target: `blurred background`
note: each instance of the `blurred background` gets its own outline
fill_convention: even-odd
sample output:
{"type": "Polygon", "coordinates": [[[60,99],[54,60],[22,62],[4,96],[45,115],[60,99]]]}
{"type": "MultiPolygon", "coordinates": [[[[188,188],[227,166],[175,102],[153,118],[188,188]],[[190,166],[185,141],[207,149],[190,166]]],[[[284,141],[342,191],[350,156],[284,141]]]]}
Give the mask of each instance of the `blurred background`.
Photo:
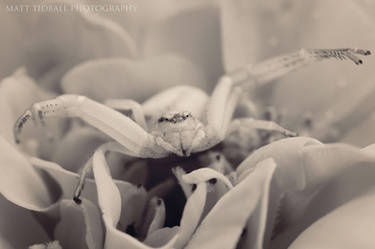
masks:
{"type": "MultiPolygon", "coordinates": [[[[246,64],[252,64],[271,57],[305,48],[329,48],[356,47],[372,49],[375,39],[374,25],[375,3],[370,0],[319,0],[315,1],[279,0],[234,0],[230,1],[210,0],[179,1],[175,0],[98,0],[66,1],[44,0],[0,0],[0,77],[5,78],[22,67],[29,77],[38,85],[56,94],[67,93],[83,94],[100,101],[109,98],[131,98],[141,102],[161,90],[179,84],[195,85],[210,93],[220,76],[246,64]]],[[[297,129],[305,122],[318,123],[326,118],[346,132],[335,137],[335,141],[343,141],[362,146],[374,142],[375,134],[372,128],[374,123],[372,94],[374,90],[374,57],[364,58],[364,66],[355,66],[347,62],[328,61],[316,64],[292,74],[251,94],[251,98],[261,105],[274,108],[283,115],[284,125],[291,129],[297,129]]]]}

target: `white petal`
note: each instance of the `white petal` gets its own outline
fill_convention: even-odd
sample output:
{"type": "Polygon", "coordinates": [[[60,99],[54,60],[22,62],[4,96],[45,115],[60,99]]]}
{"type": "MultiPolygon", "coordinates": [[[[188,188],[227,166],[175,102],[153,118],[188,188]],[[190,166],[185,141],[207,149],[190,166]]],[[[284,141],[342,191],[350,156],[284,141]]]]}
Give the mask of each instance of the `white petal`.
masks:
{"type": "Polygon", "coordinates": [[[187,246],[186,249],[195,248],[227,248],[225,249],[235,248],[239,239],[243,229],[246,225],[248,219],[250,218],[250,226],[252,229],[250,237],[252,241],[248,242],[249,248],[262,248],[265,219],[266,211],[268,204],[268,194],[271,180],[276,166],[273,160],[268,159],[260,163],[258,168],[251,174],[250,174],[234,188],[221,198],[211,211],[202,222],[187,246]],[[258,217],[253,217],[253,215],[260,215],[260,220],[257,220],[258,217]],[[258,204],[261,211],[257,212],[258,204]]]}
{"type": "Polygon", "coordinates": [[[177,54],[180,54],[191,61],[204,71],[207,79],[206,85],[202,85],[201,88],[210,90],[215,86],[218,79],[224,72],[222,66],[222,61],[219,10],[217,7],[211,4],[206,5],[187,9],[177,14],[168,16],[164,19],[154,23],[148,27],[145,33],[142,50],[144,56],[147,57],[173,52],[177,54]]]}
{"type": "Polygon", "coordinates": [[[373,236],[375,229],[374,216],[375,202],[374,187],[372,190],[366,194],[336,209],[316,222],[300,235],[289,248],[291,249],[306,248],[335,249],[366,248],[375,248],[375,242],[373,236]]]}
{"type": "Polygon", "coordinates": [[[102,101],[112,98],[130,98],[139,101],[143,101],[162,90],[176,85],[190,85],[201,86],[206,84],[206,80],[200,68],[189,61],[178,55],[167,54],[153,57],[142,60],[133,60],[126,58],[121,58],[103,59],[88,61],[77,66],[68,72],[64,77],[62,81],[62,87],[65,93],[74,93],[88,96],[98,101],[102,101]]]}
{"type": "Polygon", "coordinates": [[[55,200],[51,199],[50,192],[39,173],[34,169],[25,156],[18,151],[16,149],[13,145],[7,142],[4,138],[0,136],[0,168],[2,173],[0,175],[0,193],[6,197],[10,201],[22,207],[32,210],[42,210],[50,206],[55,200]]]}
{"type": "Polygon", "coordinates": [[[81,204],[77,205],[73,200],[65,200],[60,203],[60,211],[61,219],[57,225],[54,232],[54,238],[59,241],[63,248],[67,248],[86,249],[84,248],[100,249],[103,243],[104,231],[101,222],[100,212],[97,207],[87,200],[83,199],[81,204]]]}

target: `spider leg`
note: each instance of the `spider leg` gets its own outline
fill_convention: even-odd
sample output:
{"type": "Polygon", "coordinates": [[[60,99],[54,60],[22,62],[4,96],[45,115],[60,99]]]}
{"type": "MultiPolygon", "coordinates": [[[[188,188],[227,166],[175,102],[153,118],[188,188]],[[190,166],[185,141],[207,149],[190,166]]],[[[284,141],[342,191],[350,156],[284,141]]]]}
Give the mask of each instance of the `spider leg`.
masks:
{"type": "Polygon", "coordinates": [[[227,128],[231,120],[239,99],[241,95],[241,88],[236,87],[235,83],[232,78],[227,76],[223,76],[219,81],[217,85],[212,94],[207,106],[205,134],[206,134],[205,140],[195,146],[192,152],[197,152],[205,150],[215,145],[223,140],[226,134],[227,128]]]}
{"type": "Polygon", "coordinates": [[[222,141],[226,135],[228,127],[242,91],[248,91],[258,86],[268,83],[289,73],[312,63],[327,59],[351,60],[356,64],[363,64],[362,60],[357,57],[356,54],[368,56],[372,53],[368,50],[347,48],[342,49],[301,49],[300,51],[277,57],[259,63],[252,66],[248,65],[224,76],[220,79],[208,103],[207,111],[206,142],[199,145],[193,152],[205,150],[222,141]]]}
{"type": "Polygon", "coordinates": [[[133,153],[136,157],[149,157],[156,158],[164,155],[163,151],[155,142],[154,136],[145,131],[142,127],[126,116],[114,110],[109,107],[83,96],[75,95],[62,95],[54,99],[41,102],[35,104],[20,117],[16,122],[14,128],[14,135],[16,142],[20,142],[20,135],[23,125],[30,119],[38,119],[42,120],[47,117],[53,116],[58,117],[78,117],[85,121],[91,125],[107,134],[133,153]]]}
{"type": "Polygon", "coordinates": [[[297,134],[284,128],[276,123],[272,121],[264,120],[259,120],[251,118],[240,118],[233,120],[230,124],[227,131],[227,134],[229,134],[236,130],[237,130],[241,127],[245,127],[250,129],[254,129],[271,131],[275,131],[280,133],[285,136],[289,137],[293,137],[298,135],[297,134]]]}
{"type": "Polygon", "coordinates": [[[73,200],[78,204],[81,202],[80,197],[81,194],[83,190],[85,181],[87,177],[87,174],[91,171],[93,164],[93,163],[97,163],[98,158],[101,158],[101,163],[108,165],[107,161],[105,160],[105,156],[107,152],[116,152],[132,156],[137,156],[135,153],[116,142],[109,142],[99,146],[92,156],[86,163],[82,169],[81,171],[79,180],[74,192],[73,200]]]}
{"type": "Polygon", "coordinates": [[[130,111],[136,123],[140,125],[144,130],[148,130],[148,128],[143,111],[142,107],[140,104],[133,100],[129,99],[109,99],[104,102],[104,104],[110,107],[119,111],[130,111]]]}
{"type": "Polygon", "coordinates": [[[358,55],[362,55],[366,56],[371,54],[370,50],[357,49],[351,48],[342,48],[340,49],[302,49],[296,52],[272,58],[254,65],[248,65],[229,74],[229,76],[233,78],[234,81],[240,84],[245,83],[255,86],[265,84],[310,64],[327,59],[350,60],[358,66],[364,62],[356,56],[358,55]]]}

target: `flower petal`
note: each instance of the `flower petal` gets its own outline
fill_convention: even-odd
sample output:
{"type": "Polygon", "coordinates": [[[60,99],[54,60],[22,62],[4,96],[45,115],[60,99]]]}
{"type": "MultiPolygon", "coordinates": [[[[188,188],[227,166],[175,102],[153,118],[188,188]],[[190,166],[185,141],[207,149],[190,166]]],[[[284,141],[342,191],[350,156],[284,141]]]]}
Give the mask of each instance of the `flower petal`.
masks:
{"type": "MultiPolygon", "coordinates": [[[[121,216],[121,193],[126,193],[126,188],[120,192],[118,188],[113,181],[109,173],[108,165],[105,159],[103,148],[102,146],[94,153],[93,160],[93,169],[97,187],[99,208],[100,207],[106,230],[104,248],[109,249],[123,248],[125,247],[131,249],[149,248],[147,246],[131,236],[116,229],[116,228],[121,216]]],[[[132,185],[129,183],[127,190],[132,189],[132,185]]]]}
{"type": "Polygon", "coordinates": [[[165,248],[174,248],[178,249],[185,248],[185,246],[188,242],[196,229],[199,223],[205,206],[207,191],[207,186],[206,182],[200,182],[195,190],[188,199],[186,203],[180,223],[180,227],[178,231],[174,237],[169,241],[165,248]]]}
{"type": "MultiPolygon", "coordinates": [[[[30,11],[26,14],[19,14],[9,11],[2,11],[0,26],[0,32],[8,35],[4,37],[0,51],[3,59],[6,58],[6,63],[2,62],[3,67],[0,73],[0,79],[8,74],[16,68],[25,65],[29,73],[35,78],[40,79],[47,78],[48,80],[42,83],[51,89],[56,89],[60,78],[64,72],[79,62],[89,59],[114,56],[133,56],[135,52],[135,48],[134,43],[125,30],[115,23],[110,20],[91,12],[79,11],[70,11],[73,5],[77,6],[80,3],[75,3],[68,1],[54,1],[47,3],[37,0],[44,5],[49,5],[53,7],[64,6],[69,10],[60,15],[50,11],[41,12],[35,11],[30,11]]],[[[15,5],[13,1],[7,0],[4,2],[9,6],[15,5]]],[[[29,4],[29,1],[17,1],[17,4],[29,4]]]]}
{"type": "Polygon", "coordinates": [[[196,86],[206,85],[206,81],[202,72],[198,67],[180,56],[171,54],[166,54],[142,60],[134,60],[123,58],[102,59],[89,61],[79,65],[68,72],[64,77],[62,81],[62,87],[65,93],[72,93],[84,95],[98,101],[102,101],[112,98],[130,98],[138,101],[142,101],[162,90],[177,84],[197,85],[196,86]]]}
{"type": "Polygon", "coordinates": [[[5,249],[12,248],[12,249],[25,248],[33,244],[44,242],[49,240],[48,236],[41,225],[37,221],[30,211],[18,206],[7,200],[4,196],[0,194],[0,247],[5,249]]]}
{"type": "Polygon", "coordinates": [[[59,241],[63,248],[71,248],[84,249],[88,248],[97,249],[101,249],[103,244],[104,231],[102,227],[100,213],[97,207],[87,200],[83,199],[81,204],[77,205],[73,200],[65,200],[60,203],[61,220],[56,226],[54,234],[54,238],[59,241]]]}
{"type": "Polygon", "coordinates": [[[223,74],[223,70],[221,62],[221,44],[220,29],[219,10],[215,4],[208,4],[193,8],[189,8],[176,14],[162,20],[151,25],[145,33],[143,48],[143,56],[148,57],[173,52],[182,55],[190,60],[196,65],[201,68],[207,77],[207,84],[200,87],[210,90],[215,86],[218,79],[223,74]]]}
{"type": "Polygon", "coordinates": [[[229,189],[233,188],[232,184],[229,180],[229,179],[219,172],[213,169],[209,168],[201,168],[196,170],[195,170],[188,174],[183,175],[182,178],[186,183],[192,184],[196,184],[198,183],[207,181],[211,179],[216,178],[224,182],[229,189]]]}
{"type": "Polygon", "coordinates": [[[10,201],[22,207],[32,210],[42,210],[50,206],[55,201],[51,197],[50,192],[39,173],[34,169],[25,156],[15,149],[10,143],[0,136],[0,165],[1,169],[0,192],[10,201]]]}
{"type": "Polygon", "coordinates": [[[149,235],[147,237],[144,241],[145,244],[155,248],[157,247],[161,247],[164,245],[174,237],[177,232],[178,232],[179,228],[178,226],[173,226],[175,227],[166,227],[155,231],[149,235]]]}
{"type": "Polygon", "coordinates": [[[258,162],[259,162],[268,158],[273,158],[278,165],[277,170],[275,173],[275,177],[277,180],[280,187],[284,191],[296,190],[297,189],[302,190],[305,186],[304,170],[300,163],[300,153],[303,148],[316,144],[318,145],[322,143],[312,138],[302,137],[297,137],[295,138],[290,138],[282,139],[262,147],[251,154],[236,170],[240,181],[254,170],[258,162]]]}
{"type": "Polygon", "coordinates": [[[375,246],[375,242],[373,238],[373,231],[375,230],[374,221],[375,196],[374,187],[368,193],[336,209],[316,222],[301,234],[293,243],[289,248],[291,249],[304,248],[325,248],[329,249],[362,248],[372,248],[375,246]]]}
{"type": "Polygon", "coordinates": [[[259,167],[251,174],[250,174],[234,188],[221,198],[202,222],[187,246],[186,249],[193,248],[235,248],[239,239],[243,229],[246,225],[247,220],[251,217],[250,222],[251,232],[257,233],[249,235],[250,240],[247,248],[262,248],[265,214],[267,214],[263,212],[259,222],[258,217],[252,216],[259,214],[257,207],[261,210],[267,209],[269,186],[276,166],[273,160],[269,159],[259,163],[259,167]]]}
{"type": "Polygon", "coordinates": [[[361,151],[357,148],[341,144],[334,144],[332,145],[314,145],[303,148],[301,155],[301,164],[304,168],[305,186],[302,191],[293,191],[285,194],[282,203],[280,217],[282,225],[279,230],[283,233],[278,235],[272,243],[275,248],[286,248],[296,237],[301,232],[315,221],[341,205],[360,195],[370,187],[374,185],[372,180],[374,175],[375,169],[374,165],[375,159],[375,155],[361,151]]]}
{"type": "Polygon", "coordinates": [[[74,172],[78,172],[85,163],[89,160],[95,149],[105,142],[110,141],[103,134],[98,131],[91,128],[91,127],[83,126],[85,127],[74,128],[69,131],[59,142],[51,157],[51,161],[55,162],[60,165],[66,169],[74,172]]]}
{"type": "Polygon", "coordinates": [[[298,48],[295,44],[298,40],[291,40],[290,37],[294,37],[305,27],[307,22],[297,22],[296,20],[303,19],[304,15],[310,11],[313,3],[303,3],[299,1],[273,1],[267,2],[259,1],[236,0],[232,1],[221,1],[222,31],[223,42],[224,62],[226,71],[230,71],[247,64],[252,64],[268,57],[272,56],[298,48]]]}

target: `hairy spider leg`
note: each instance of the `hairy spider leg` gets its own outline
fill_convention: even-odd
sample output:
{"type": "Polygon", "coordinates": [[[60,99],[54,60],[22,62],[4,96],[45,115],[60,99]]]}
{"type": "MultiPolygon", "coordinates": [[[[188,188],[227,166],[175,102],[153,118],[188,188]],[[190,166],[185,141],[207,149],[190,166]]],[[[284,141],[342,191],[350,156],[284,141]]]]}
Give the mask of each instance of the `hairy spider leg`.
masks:
{"type": "Polygon", "coordinates": [[[83,96],[77,95],[62,95],[54,99],[41,102],[35,104],[28,110],[15,122],[14,135],[16,142],[20,141],[19,137],[23,126],[30,118],[38,118],[42,120],[46,117],[54,116],[61,117],[78,117],[110,136],[133,153],[139,157],[159,157],[164,154],[161,149],[157,150],[155,144],[155,139],[152,135],[148,133],[140,126],[132,120],[119,112],[114,110],[109,107],[83,96]]]}
{"type": "Polygon", "coordinates": [[[291,72],[313,63],[327,59],[348,60],[352,60],[357,66],[364,62],[355,55],[362,55],[366,56],[371,54],[370,50],[357,49],[351,48],[342,48],[340,49],[302,49],[296,52],[272,58],[256,64],[254,65],[248,65],[235,71],[229,75],[233,80],[237,84],[245,83],[249,84],[250,83],[255,86],[266,84],[291,72]]]}
{"type": "MultiPolygon", "coordinates": [[[[207,143],[202,144],[195,149],[194,152],[206,150],[224,139],[226,133],[239,98],[243,89],[250,90],[261,85],[268,83],[289,73],[312,63],[327,59],[351,60],[358,65],[364,62],[354,54],[363,55],[369,55],[372,53],[368,50],[348,48],[342,49],[302,49],[296,52],[269,59],[252,66],[248,65],[224,76],[220,79],[217,86],[213,92],[207,108],[207,122],[206,133],[208,136],[207,143]]],[[[252,121],[254,125],[260,123],[252,121]]],[[[270,123],[269,127],[276,127],[270,123]]]]}

